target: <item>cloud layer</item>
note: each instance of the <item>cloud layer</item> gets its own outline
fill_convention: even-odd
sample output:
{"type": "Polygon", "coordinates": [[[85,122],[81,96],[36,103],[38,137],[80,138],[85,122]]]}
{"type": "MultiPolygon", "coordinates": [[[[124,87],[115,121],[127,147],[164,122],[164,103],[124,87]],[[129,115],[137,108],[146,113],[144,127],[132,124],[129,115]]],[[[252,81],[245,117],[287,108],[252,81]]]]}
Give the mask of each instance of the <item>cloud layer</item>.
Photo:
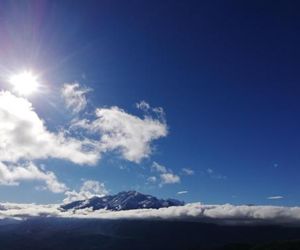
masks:
{"type": "Polygon", "coordinates": [[[73,218],[87,218],[110,219],[142,219],[175,220],[184,220],[208,222],[223,224],[295,224],[300,225],[300,207],[259,206],[250,206],[244,205],[236,206],[228,204],[220,205],[206,205],[198,203],[191,203],[183,206],[155,209],[142,209],[122,211],[109,211],[104,209],[92,211],[91,209],[84,209],[64,212],[59,209],[59,205],[48,205],[20,204],[4,203],[0,205],[0,218],[6,218],[25,219],[34,216],[39,216],[73,218]]]}

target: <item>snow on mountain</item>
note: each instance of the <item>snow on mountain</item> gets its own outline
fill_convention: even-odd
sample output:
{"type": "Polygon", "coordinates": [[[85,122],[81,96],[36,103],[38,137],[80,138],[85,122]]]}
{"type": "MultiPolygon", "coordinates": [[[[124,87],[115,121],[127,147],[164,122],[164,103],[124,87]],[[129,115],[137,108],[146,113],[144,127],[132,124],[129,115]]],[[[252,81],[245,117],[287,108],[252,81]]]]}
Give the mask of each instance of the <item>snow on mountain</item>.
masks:
{"type": "Polygon", "coordinates": [[[115,211],[136,209],[149,208],[154,208],[156,209],[165,207],[176,206],[180,206],[184,205],[184,202],[174,199],[159,199],[155,197],[150,195],[146,195],[135,191],[127,191],[125,192],[121,192],[115,195],[110,195],[102,197],[98,197],[96,196],[86,200],[81,200],[62,205],[61,208],[63,210],[92,208],[93,210],[104,209],[115,211]]]}

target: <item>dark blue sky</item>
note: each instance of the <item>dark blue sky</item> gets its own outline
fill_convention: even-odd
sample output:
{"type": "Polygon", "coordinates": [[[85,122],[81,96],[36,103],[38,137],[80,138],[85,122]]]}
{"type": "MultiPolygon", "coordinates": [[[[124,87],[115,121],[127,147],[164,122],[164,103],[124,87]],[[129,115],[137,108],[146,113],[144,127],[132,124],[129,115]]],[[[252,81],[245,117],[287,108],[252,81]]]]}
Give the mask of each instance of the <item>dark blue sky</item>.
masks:
{"type": "MultiPolygon", "coordinates": [[[[135,103],[144,99],[153,106],[160,106],[164,108],[170,133],[167,137],[155,142],[155,154],[138,165],[119,160],[113,162],[108,155],[94,169],[67,166],[70,163],[49,161],[60,167],[48,167],[57,171],[57,175],[64,179],[70,179],[70,185],[76,187],[79,178],[93,178],[106,183],[112,192],[133,188],[160,196],[176,196],[177,191],[188,190],[188,194],[179,197],[188,201],[202,201],[210,203],[247,203],[299,205],[300,145],[300,86],[299,64],[300,60],[300,26],[299,5],[294,1],[108,1],[5,1],[0,4],[1,42],[0,62],[2,67],[17,68],[25,65],[43,73],[43,78],[57,90],[65,82],[77,81],[93,89],[89,96],[94,107],[118,106],[135,115],[141,115],[135,108],[135,103]],[[180,184],[152,187],[145,185],[146,170],[154,160],[178,173],[184,168],[194,169],[195,174],[191,176],[182,176],[180,184]],[[268,196],[284,196],[279,200],[267,200],[268,196]],[[118,165],[129,166],[129,171],[119,170],[118,165]]],[[[43,97],[35,97],[32,101],[42,118],[49,119],[49,127],[53,129],[66,118],[66,114],[58,114],[42,103],[43,97]]],[[[40,194],[35,194],[37,200],[42,202],[49,201],[40,194]]],[[[18,189],[2,189],[0,195],[9,190],[13,193],[18,189]]]]}

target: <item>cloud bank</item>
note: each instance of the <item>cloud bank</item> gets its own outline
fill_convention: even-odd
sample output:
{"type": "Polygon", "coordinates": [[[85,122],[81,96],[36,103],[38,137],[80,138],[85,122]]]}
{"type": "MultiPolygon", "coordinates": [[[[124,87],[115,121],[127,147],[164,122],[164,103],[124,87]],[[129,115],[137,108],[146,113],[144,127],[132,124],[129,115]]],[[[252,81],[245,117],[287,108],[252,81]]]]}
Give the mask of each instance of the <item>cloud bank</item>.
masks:
{"type": "Polygon", "coordinates": [[[210,222],[220,224],[230,224],[234,225],[239,224],[283,224],[300,225],[300,207],[259,206],[250,206],[244,205],[236,206],[228,204],[220,205],[206,205],[199,203],[191,203],[183,206],[155,209],[142,209],[122,211],[109,211],[104,209],[93,211],[89,209],[73,210],[65,212],[59,210],[59,205],[46,205],[24,204],[4,203],[0,205],[0,218],[21,219],[25,219],[34,216],[38,216],[70,218],[85,218],[108,219],[148,219],[155,220],[184,220],[204,222],[210,222]]]}

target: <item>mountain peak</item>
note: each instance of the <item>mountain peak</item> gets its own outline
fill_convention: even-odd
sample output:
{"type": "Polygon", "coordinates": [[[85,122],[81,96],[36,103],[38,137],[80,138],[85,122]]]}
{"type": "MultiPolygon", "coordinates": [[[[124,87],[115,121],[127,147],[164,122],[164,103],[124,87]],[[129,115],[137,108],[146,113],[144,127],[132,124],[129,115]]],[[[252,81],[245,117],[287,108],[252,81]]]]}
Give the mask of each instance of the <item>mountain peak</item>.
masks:
{"type": "Polygon", "coordinates": [[[120,192],[115,195],[109,195],[102,197],[95,196],[91,198],[84,200],[75,201],[61,206],[62,209],[65,210],[75,209],[75,210],[87,208],[91,208],[94,210],[104,209],[116,211],[124,210],[139,209],[147,209],[151,208],[156,209],[166,207],[175,206],[179,206],[184,205],[184,202],[174,199],[159,199],[151,195],[143,194],[133,190],[128,191],[124,191],[120,192]]]}

